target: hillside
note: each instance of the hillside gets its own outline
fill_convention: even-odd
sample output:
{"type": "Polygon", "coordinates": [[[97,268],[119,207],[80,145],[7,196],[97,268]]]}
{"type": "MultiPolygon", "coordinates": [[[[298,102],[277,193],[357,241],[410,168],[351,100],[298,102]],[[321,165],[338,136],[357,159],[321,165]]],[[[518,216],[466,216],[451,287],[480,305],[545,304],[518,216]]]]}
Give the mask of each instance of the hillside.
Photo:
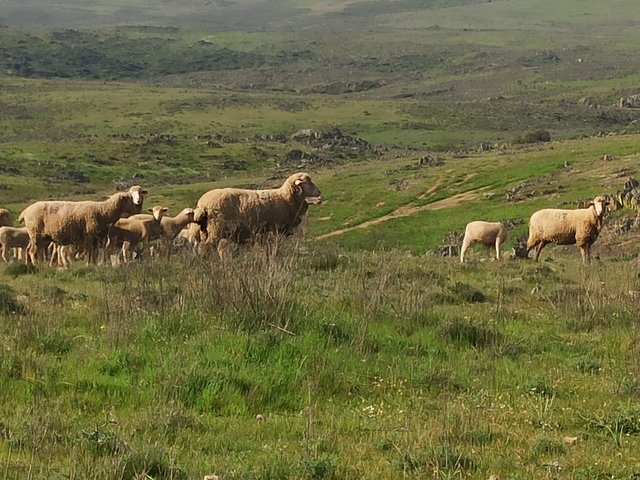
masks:
{"type": "Polygon", "coordinates": [[[640,178],[639,4],[635,1],[421,0],[372,0],[56,1],[0,2],[0,202],[15,218],[26,205],[41,199],[99,199],[137,183],[150,190],[144,206],[165,205],[175,214],[215,187],[277,187],[291,171],[308,171],[322,192],[323,204],[311,206],[298,234],[265,247],[241,248],[227,261],[177,248],[171,258],[143,257],[127,265],[28,266],[16,261],[0,266],[0,475],[3,479],[188,480],[216,474],[219,480],[538,479],[578,480],[635,479],[640,476],[639,298],[637,210],[621,208],[608,212],[589,265],[582,265],[576,246],[547,246],[539,263],[510,254],[527,233],[527,218],[540,207],[575,208],[599,194],[615,195],[630,177],[640,178]],[[455,251],[466,222],[478,219],[506,222],[510,230],[503,262],[493,261],[476,247],[461,266],[455,251]]]}

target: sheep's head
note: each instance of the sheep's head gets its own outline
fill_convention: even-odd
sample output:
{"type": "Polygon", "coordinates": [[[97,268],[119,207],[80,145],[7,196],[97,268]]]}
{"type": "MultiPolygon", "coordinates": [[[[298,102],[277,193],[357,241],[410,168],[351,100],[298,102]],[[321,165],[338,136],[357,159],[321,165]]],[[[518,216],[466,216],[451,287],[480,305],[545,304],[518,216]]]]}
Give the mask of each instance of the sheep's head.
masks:
{"type": "Polygon", "coordinates": [[[147,190],[142,189],[142,187],[135,185],[137,186],[134,186],[130,187],[129,192],[133,200],[134,205],[138,205],[141,208],[144,198],[144,196],[148,194],[147,190]]]}
{"type": "Polygon", "coordinates": [[[307,203],[313,203],[318,204],[322,202],[321,192],[317,186],[312,181],[310,176],[307,173],[302,172],[291,175],[288,179],[286,183],[291,183],[295,193],[302,196],[307,203]]]}
{"type": "Polygon", "coordinates": [[[184,208],[180,213],[179,215],[185,217],[188,223],[192,223],[195,222],[195,210],[192,208],[184,208]]]}
{"type": "Polygon", "coordinates": [[[168,212],[168,208],[157,205],[153,207],[148,209],[148,210],[153,216],[156,220],[160,221],[164,214],[168,212]]]}
{"type": "Polygon", "coordinates": [[[600,195],[595,197],[593,201],[589,203],[589,206],[593,206],[595,210],[596,214],[599,218],[602,218],[606,212],[608,207],[610,203],[605,196],[600,195]]]}

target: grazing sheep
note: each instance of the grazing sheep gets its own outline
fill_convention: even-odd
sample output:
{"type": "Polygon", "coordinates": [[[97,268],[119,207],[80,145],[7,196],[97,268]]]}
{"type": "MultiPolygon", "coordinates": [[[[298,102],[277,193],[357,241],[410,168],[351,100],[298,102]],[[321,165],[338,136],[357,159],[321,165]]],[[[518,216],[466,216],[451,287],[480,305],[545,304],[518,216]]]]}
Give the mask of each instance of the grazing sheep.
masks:
{"type": "Polygon", "coordinates": [[[537,261],[543,248],[549,243],[554,243],[558,245],[565,245],[576,244],[581,252],[583,263],[588,263],[590,259],[590,247],[596,241],[602,227],[602,219],[606,212],[609,203],[604,196],[596,196],[593,201],[588,204],[586,208],[573,210],[559,209],[545,209],[534,212],[529,221],[529,237],[527,243],[527,253],[535,247],[534,261],[537,261]]]}
{"type": "Polygon", "coordinates": [[[179,232],[178,237],[186,238],[186,243],[190,246],[193,253],[197,253],[198,247],[202,240],[202,232],[199,225],[196,223],[192,223],[185,227],[179,232]]]}
{"type": "Polygon", "coordinates": [[[3,226],[12,226],[12,224],[9,211],[8,210],[4,208],[0,208],[0,227],[3,226]]]}
{"type": "Polygon", "coordinates": [[[125,218],[121,218],[112,225],[108,230],[106,250],[108,258],[110,250],[114,247],[121,247],[123,258],[125,263],[133,259],[133,251],[140,242],[148,243],[151,239],[158,238],[165,232],[160,222],[168,208],[157,205],[148,210],[152,215],[136,215],[125,218]]]}
{"type": "Polygon", "coordinates": [[[115,193],[107,199],[102,201],[39,201],[25,208],[19,216],[19,222],[23,223],[29,232],[30,242],[27,261],[36,263],[38,246],[44,240],[52,241],[59,245],[73,245],[84,251],[87,257],[87,264],[95,263],[97,247],[105,240],[109,226],[123,216],[139,213],[147,191],[138,186],[133,186],[126,192],[115,193]]]}
{"type": "Polygon", "coordinates": [[[460,262],[464,263],[465,253],[469,247],[478,242],[488,248],[495,247],[497,260],[501,260],[501,246],[507,237],[507,229],[501,222],[472,221],[466,225],[464,237],[460,255],[460,262]]]}
{"type": "Polygon", "coordinates": [[[281,187],[267,190],[251,190],[235,188],[214,189],[203,194],[197,204],[195,219],[204,234],[204,242],[214,247],[220,247],[231,242],[244,243],[259,239],[263,239],[265,235],[274,234],[290,235],[302,221],[310,203],[318,203],[322,200],[320,191],[307,173],[295,173],[288,177],[281,187]]]}

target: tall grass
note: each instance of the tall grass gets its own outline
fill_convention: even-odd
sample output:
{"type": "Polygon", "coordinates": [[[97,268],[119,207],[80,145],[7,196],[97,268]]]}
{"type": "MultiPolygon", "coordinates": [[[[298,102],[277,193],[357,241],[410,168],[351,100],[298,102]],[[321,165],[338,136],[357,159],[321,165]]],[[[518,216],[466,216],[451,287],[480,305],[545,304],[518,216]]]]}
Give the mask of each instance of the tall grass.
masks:
{"type": "Polygon", "coordinates": [[[631,453],[639,444],[632,422],[637,393],[637,297],[628,293],[638,286],[631,266],[601,260],[583,268],[574,254],[548,266],[525,261],[473,262],[461,269],[455,259],[413,255],[398,251],[358,252],[293,239],[269,248],[242,249],[226,262],[186,254],[137,262],[118,268],[76,266],[64,272],[41,267],[29,275],[6,277],[6,305],[20,305],[3,313],[0,329],[0,460],[5,478],[52,478],[196,478],[213,472],[224,478],[370,478],[402,476],[452,478],[500,476],[536,479],[544,465],[558,461],[577,476],[586,472],[629,476],[634,465],[616,463],[614,451],[631,453]],[[578,447],[563,444],[564,436],[578,437],[578,447]]]}

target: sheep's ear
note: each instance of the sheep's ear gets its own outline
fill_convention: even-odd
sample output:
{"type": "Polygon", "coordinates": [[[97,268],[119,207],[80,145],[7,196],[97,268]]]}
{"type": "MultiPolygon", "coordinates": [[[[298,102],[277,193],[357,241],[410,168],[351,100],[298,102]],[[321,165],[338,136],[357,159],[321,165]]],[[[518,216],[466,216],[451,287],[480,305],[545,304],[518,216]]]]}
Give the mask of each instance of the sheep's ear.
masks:
{"type": "Polygon", "coordinates": [[[161,209],[163,213],[164,211],[165,213],[168,212],[169,209],[167,207],[164,207],[161,209]]]}
{"type": "Polygon", "coordinates": [[[151,213],[153,213],[153,208],[148,208],[147,211],[151,213]]]}
{"type": "Polygon", "coordinates": [[[593,201],[591,201],[587,204],[586,208],[589,208],[596,205],[595,204],[593,201]]]}
{"type": "Polygon", "coordinates": [[[298,179],[297,178],[294,182],[294,186],[296,190],[296,191],[300,192],[302,191],[302,187],[300,186],[304,183],[302,180],[298,179]]]}

